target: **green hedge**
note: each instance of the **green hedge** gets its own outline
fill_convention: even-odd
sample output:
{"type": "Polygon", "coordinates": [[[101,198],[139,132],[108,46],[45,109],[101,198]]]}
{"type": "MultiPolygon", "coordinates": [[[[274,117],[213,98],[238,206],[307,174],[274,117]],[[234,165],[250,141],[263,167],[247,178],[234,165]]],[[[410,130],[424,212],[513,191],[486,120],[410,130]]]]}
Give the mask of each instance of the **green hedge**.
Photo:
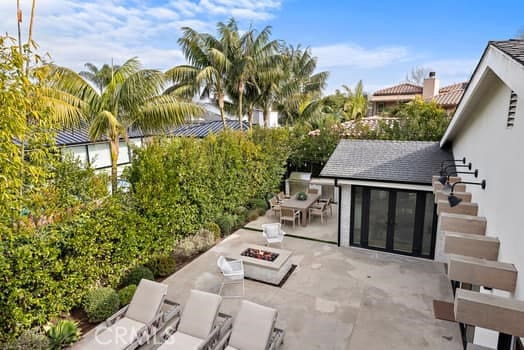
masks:
{"type": "Polygon", "coordinates": [[[87,294],[84,303],[84,311],[86,312],[89,322],[99,322],[108,318],[119,310],[120,304],[120,300],[119,296],[115,290],[108,287],[96,289],[87,294]]]}

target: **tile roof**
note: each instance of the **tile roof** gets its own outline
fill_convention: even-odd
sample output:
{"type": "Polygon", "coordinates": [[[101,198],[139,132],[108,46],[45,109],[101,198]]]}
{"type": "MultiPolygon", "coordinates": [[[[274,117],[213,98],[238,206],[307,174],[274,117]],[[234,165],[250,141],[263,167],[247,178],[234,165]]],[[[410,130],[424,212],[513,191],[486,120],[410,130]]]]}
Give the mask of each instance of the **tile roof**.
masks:
{"type": "Polygon", "coordinates": [[[498,41],[490,41],[489,44],[494,46],[507,54],[518,62],[524,65],[524,39],[510,39],[512,40],[498,41]]]}
{"type": "Polygon", "coordinates": [[[431,100],[435,101],[438,105],[443,106],[457,106],[460,101],[465,90],[463,89],[457,89],[442,93],[441,93],[437,95],[430,99],[431,100]]]}
{"type": "Polygon", "coordinates": [[[463,90],[467,87],[468,83],[469,82],[459,82],[461,83],[457,83],[442,87],[439,89],[439,93],[445,93],[454,90],[463,90]]]}
{"type": "Polygon", "coordinates": [[[422,94],[423,87],[412,83],[402,83],[397,85],[378,90],[373,93],[374,96],[385,95],[401,95],[418,94],[422,94]]]}
{"type": "Polygon", "coordinates": [[[441,149],[438,142],[412,141],[359,140],[341,140],[321,172],[320,176],[339,178],[374,181],[431,185],[432,176],[439,173],[440,165],[443,160],[451,159],[452,155],[446,151],[441,149]]]}
{"type": "MultiPolygon", "coordinates": [[[[221,120],[217,121],[213,121],[191,124],[187,124],[173,129],[168,132],[168,136],[181,136],[203,138],[211,133],[215,134],[223,130],[223,125],[221,120]]],[[[226,124],[228,129],[239,130],[240,126],[239,122],[235,120],[226,120],[226,124]]],[[[243,130],[247,130],[249,126],[248,122],[243,122],[243,130]]]]}

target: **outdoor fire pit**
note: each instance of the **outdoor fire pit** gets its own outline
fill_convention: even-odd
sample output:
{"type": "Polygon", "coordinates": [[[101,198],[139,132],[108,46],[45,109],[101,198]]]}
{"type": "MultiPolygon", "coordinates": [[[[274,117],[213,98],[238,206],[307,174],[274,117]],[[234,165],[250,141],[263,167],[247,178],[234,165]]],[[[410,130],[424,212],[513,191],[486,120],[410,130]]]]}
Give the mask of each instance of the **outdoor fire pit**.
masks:
{"type": "Polygon", "coordinates": [[[290,258],[293,252],[286,250],[270,247],[257,245],[248,243],[244,243],[231,255],[227,257],[236,260],[242,260],[244,265],[244,270],[246,278],[278,286],[281,286],[287,278],[293,266],[290,258]]]}
{"type": "Polygon", "coordinates": [[[276,259],[278,258],[279,254],[259,249],[252,248],[248,248],[242,252],[241,255],[242,256],[258,259],[272,262],[276,259]]]}

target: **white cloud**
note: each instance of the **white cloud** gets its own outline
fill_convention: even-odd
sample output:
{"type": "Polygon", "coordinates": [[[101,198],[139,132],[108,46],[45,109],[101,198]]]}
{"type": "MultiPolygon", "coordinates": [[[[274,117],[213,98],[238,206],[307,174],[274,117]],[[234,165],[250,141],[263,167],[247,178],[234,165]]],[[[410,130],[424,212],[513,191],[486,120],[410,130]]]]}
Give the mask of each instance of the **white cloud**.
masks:
{"type": "Polygon", "coordinates": [[[427,67],[436,72],[438,77],[442,80],[451,81],[455,81],[458,79],[463,79],[470,76],[475,68],[478,61],[477,59],[442,59],[440,60],[435,60],[426,62],[422,64],[423,67],[427,67]]]}
{"type": "MultiPolygon", "coordinates": [[[[281,0],[165,0],[160,5],[157,1],[147,0],[38,0],[36,10],[34,39],[40,46],[42,52],[48,52],[56,63],[80,70],[85,62],[91,62],[98,65],[108,63],[113,57],[117,63],[137,55],[145,65],[161,69],[166,69],[183,62],[183,56],[177,43],[181,27],[188,26],[200,31],[213,31],[217,21],[233,16],[240,20],[254,21],[271,18],[274,12],[280,8],[281,0]]],[[[16,1],[0,0],[0,32],[16,35],[16,1]]],[[[24,36],[25,41],[30,11],[30,1],[22,1],[24,36]]]]}
{"type": "Polygon", "coordinates": [[[343,44],[337,44],[312,48],[313,55],[318,56],[318,63],[319,67],[327,68],[332,67],[347,67],[372,68],[381,67],[410,59],[409,51],[406,47],[400,46],[369,48],[365,48],[359,45],[342,43],[343,44]]]}

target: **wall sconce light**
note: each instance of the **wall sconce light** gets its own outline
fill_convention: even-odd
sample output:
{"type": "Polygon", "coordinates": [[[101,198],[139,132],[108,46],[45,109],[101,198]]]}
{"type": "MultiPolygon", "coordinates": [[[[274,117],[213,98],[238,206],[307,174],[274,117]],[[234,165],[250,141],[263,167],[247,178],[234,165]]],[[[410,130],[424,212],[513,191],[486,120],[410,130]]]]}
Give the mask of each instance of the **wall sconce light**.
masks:
{"type": "Polygon", "coordinates": [[[446,175],[449,168],[466,168],[469,170],[473,169],[472,168],[472,163],[470,162],[467,164],[457,164],[459,165],[452,164],[448,165],[441,169],[440,174],[441,176],[446,175]]]}
{"type": "Polygon", "coordinates": [[[464,184],[468,184],[482,186],[480,187],[484,190],[486,187],[486,180],[481,180],[483,181],[479,183],[471,182],[458,182],[454,183],[451,187],[451,192],[449,196],[448,197],[448,202],[450,206],[450,207],[454,207],[458,205],[462,200],[462,199],[455,196],[453,192],[454,192],[455,185],[462,183],[464,184]]]}
{"type": "MultiPolygon", "coordinates": [[[[451,175],[447,174],[449,175],[443,175],[439,177],[438,181],[443,185],[445,185],[449,183],[449,178],[451,175]]],[[[478,176],[478,169],[474,170],[476,171],[470,172],[453,172],[456,174],[472,174],[476,179],[478,176]]]]}

